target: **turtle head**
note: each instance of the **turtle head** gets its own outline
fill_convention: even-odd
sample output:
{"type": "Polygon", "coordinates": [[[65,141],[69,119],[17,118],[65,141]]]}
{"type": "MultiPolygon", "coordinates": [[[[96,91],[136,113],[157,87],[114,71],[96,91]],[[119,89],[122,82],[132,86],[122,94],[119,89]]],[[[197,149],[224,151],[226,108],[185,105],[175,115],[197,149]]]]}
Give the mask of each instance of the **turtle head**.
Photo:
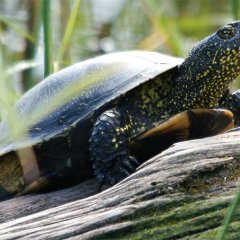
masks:
{"type": "Polygon", "coordinates": [[[176,80],[176,88],[179,102],[182,108],[213,107],[217,107],[220,99],[227,90],[230,84],[240,73],[240,20],[223,26],[215,33],[196,44],[193,48],[184,62],[179,66],[178,73],[176,80]]]}

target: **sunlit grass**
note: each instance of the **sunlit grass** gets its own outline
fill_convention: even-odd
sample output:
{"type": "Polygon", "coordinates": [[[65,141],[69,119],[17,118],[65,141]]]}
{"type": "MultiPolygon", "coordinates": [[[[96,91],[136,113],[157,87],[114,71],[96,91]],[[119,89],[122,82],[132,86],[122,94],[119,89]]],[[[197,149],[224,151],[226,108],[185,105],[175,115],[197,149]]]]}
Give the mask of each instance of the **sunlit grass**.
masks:
{"type": "MultiPolygon", "coordinates": [[[[20,96],[19,92],[16,91],[11,84],[10,78],[15,74],[23,69],[26,69],[27,64],[26,63],[24,67],[22,66],[20,67],[16,65],[12,67],[6,67],[4,61],[2,57],[0,57],[0,69],[1,73],[0,84],[1,88],[0,89],[0,100],[1,118],[1,122],[5,122],[5,126],[9,133],[8,138],[5,144],[10,143],[10,139],[15,139],[19,138],[20,134],[22,137],[26,132],[26,128],[21,127],[21,122],[22,122],[20,117],[17,113],[14,106],[20,96]]],[[[3,133],[1,133],[1,137],[3,140],[3,133]]],[[[4,145],[0,146],[3,147],[4,145]]],[[[1,143],[3,143],[2,140],[1,143]]]]}
{"type": "Polygon", "coordinates": [[[3,15],[0,14],[0,21],[5,23],[8,26],[16,31],[17,33],[30,41],[34,42],[35,40],[33,36],[24,30],[25,29],[21,27],[13,21],[11,21],[11,20],[7,18],[3,15]]]}
{"type": "Polygon", "coordinates": [[[69,19],[65,32],[60,48],[57,54],[56,61],[55,61],[57,65],[54,71],[59,70],[59,64],[60,66],[65,52],[66,50],[69,46],[73,31],[76,26],[75,24],[76,24],[77,19],[80,6],[81,0],[74,0],[74,3],[72,8],[72,12],[69,19]]]}
{"type": "Polygon", "coordinates": [[[16,111],[15,106],[16,102],[18,101],[22,94],[18,91],[16,89],[13,85],[11,79],[14,75],[18,74],[27,69],[33,68],[38,66],[39,64],[34,61],[22,61],[15,64],[7,67],[2,57],[0,57],[0,70],[1,74],[0,83],[1,88],[0,89],[0,108],[1,120],[5,121],[6,122],[11,134],[10,134],[12,139],[16,138],[20,135],[24,134],[26,130],[26,126],[22,126],[21,122],[22,122],[21,118],[16,111]]]}
{"type": "Polygon", "coordinates": [[[152,29],[152,33],[148,36],[144,40],[140,45],[141,48],[152,50],[154,50],[154,47],[153,49],[149,49],[149,46],[154,46],[156,50],[158,48],[162,45],[165,47],[168,52],[172,52],[174,55],[178,56],[182,56],[183,54],[183,39],[177,27],[176,21],[169,19],[169,18],[166,13],[163,12],[159,6],[160,4],[156,3],[154,4],[150,1],[142,0],[144,12],[148,18],[150,23],[151,23],[152,29]],[[152,37],[155,36],[154,38],[152,37]],[[156,38],[157,35],[157,40],[156,38]],[[155,44],[157,43],[158,45],[155,44]]]}

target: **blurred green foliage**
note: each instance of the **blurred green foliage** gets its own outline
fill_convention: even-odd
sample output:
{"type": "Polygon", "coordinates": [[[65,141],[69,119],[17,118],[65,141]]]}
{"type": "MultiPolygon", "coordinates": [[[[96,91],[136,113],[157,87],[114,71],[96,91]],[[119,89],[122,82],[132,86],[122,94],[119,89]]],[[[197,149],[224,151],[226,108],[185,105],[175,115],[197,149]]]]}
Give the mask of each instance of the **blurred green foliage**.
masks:
{"type": "MultiPolygon", "coordinates": [[[[82,0],[75,19],[73,31],[72,30],[70,41],[64,45],[64,54],[61,58],[57,58],[67,27],[68,21],[73,11],[74,0],[57,0],[51,2],[51,30],[53,46],[51,47],[53,62],[60,68],[81,60],[97,55],[113,51],[140,49],[154,50],[178,56],[185,56],[193,44],[200,39],[214,31],[221,25],[231,21],[235,18],[238,18],[239,0],[226,1],[224,0],[200,0],[196,1],[188,0],[144,0],[134,1],[120,0],[116,1],[110,0],[82,0]]],[[[42,23],[39,23],[39,15],[41,6],[40,1],[30,0],[18,0],[12,1],[0,0],[0,34],[1,54],[6,65],[12,64],[25,59],[34,59],[43,63],[42,23]]],[[[17,77],[20,90],[24,91],[43,78],[43,69],[41,68],[31,74],[24,72],[17,77]]]]}

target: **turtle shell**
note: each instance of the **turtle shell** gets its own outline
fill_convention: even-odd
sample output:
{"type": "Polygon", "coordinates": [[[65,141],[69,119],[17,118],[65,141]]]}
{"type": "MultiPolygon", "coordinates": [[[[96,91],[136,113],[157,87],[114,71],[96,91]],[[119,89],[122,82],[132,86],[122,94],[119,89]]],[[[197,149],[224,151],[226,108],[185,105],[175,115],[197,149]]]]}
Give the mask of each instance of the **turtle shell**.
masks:
{"type": "Polygon", "coordinates": [[[117,53],[109,54],[98,57],[75,64],[49,76],[21,97],[16,105],[16,111],[18,114],[18,120],[25,124],[28,130],[28,134],[23,134],[16,138],[12,138],[5,118],[0,125],[0,155],[26,147],[31,146],[54,137],[71,128],[71,129],[80,121],[84,121],[89,115],[105,105],[139,85],[176,66],[182,63],[183,59],[169,56],[154,52],[142,51],[129,51],[117,53]]]}

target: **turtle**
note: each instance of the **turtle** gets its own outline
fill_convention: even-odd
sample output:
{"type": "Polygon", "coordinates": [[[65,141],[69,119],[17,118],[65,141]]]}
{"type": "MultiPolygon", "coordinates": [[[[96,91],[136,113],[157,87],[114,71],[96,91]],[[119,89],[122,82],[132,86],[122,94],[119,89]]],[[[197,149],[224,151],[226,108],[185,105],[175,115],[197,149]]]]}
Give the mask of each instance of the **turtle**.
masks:
{"type": "Polygon", "coordinates": [[[210,136],[221,133],[239,124],[240,91],[230,92],[229,87],[232,82],[240,74],[240,21],[235,21],[219,28],[216,32],[194,45],[188,56],[184,59],[165,55],[160,53],[140,50],[111,53],[77,63],[51,75],[23,95],[18,101],[14,107],[19,124],[26,123],[27,128],[25,133],[13,137],[9,117],[3,118],[0,127],[0,200],[5,199],[34,191],[46,191],[72,185],[91,177],[95,176],[101,185],[106,184],[113,185],[133,173],[140,164],[178,141],[210,136]]]}

